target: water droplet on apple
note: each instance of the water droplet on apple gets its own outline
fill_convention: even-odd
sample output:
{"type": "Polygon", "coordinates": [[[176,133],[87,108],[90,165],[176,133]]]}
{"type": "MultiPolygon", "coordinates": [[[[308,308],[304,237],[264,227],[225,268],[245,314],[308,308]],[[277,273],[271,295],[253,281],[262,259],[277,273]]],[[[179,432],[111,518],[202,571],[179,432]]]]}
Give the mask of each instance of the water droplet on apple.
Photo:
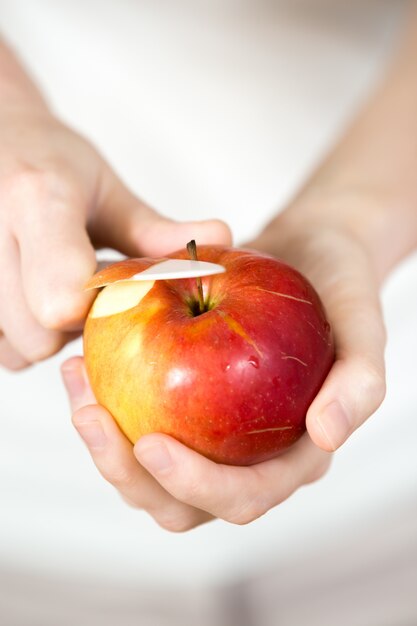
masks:
{"type": "Polygon", "coordinates": [[[254,367],[254,368],[258,369],[259,367],[259,361],[258,357],[254,356],[250,356],[248,360],[248,363],[254,367]]]}
{"type": "Polygon", "coordinates": [[[225,370],[226,372],[230,370],[231,366],[231,364],[227,364],[225,368],[225,370]]]}

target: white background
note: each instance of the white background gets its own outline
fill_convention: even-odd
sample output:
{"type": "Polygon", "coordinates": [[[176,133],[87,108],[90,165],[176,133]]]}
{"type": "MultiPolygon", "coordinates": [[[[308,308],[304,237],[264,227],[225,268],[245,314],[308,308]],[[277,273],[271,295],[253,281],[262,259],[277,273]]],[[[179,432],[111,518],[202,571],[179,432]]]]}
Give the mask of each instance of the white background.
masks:
{"type": "MultiPolygon", "coordinates": [[[[204,2],[200,0],[85,2],[1,0],[0,27],[33,72],[59,114],[98,145],[133,190],[164,213],[181,219],[217,216],[229,221],[238,243],[250,238],[292,193],[338,134],[384,68],[401,15],[402,3],[370,2],[285,2],[237,0],[204,2]]],[[[417,351],[417,258],[411,258],[392,275],[382,294],[388,332],[388,396],[383,406],[337,455],[330,473],[321,482],[300,491],[280,507],[248,527],[234,527],[218,521],[184,535],[172,535],[158,528],[146,513],[130,510],[99,476],[72,427],[57,368],[64,357],[81,351],[76,343],[59,356],[16,376],[0,370],[0,557],[5,566],[53,575],[64,572],[77,578],[114,581],[130,585],[159,582],[202,585],[248,575],[274,563],[288,564],[322,554],[344,567],[347,546],[355,545],[360,554],[389,513],[395,512],[399,531],[410,533],[406,542],[416,542],[416,528],[407,518],[417,490],[417,393],[415,355],[417,351]],[[359,530],[362,544],[354,543],[359,530]]],[[[387,539],[387,554],[398,541],[395,529],[387,539]]],[[[326,563],[318,559],[314,568],[326,568],[326,563]]]]}

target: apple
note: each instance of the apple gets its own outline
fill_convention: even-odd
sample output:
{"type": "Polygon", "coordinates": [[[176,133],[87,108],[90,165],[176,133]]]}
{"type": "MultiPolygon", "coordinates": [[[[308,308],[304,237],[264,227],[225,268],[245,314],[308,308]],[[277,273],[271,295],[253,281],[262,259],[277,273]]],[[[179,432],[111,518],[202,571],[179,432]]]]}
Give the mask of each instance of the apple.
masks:
{"type": "MultiPolygon", "coordinates": [[[[331,330],[319,297],[309,282],[297,271],[276,258],[248,249],[236,249],[219,246],[201,246],[198,250],[198,259],[221,264],[226,268],[226,273],[202,278],[203,302],[200,308],[197,279],[162,280],[141,282],[128,279],[156,262],[152,259],[131,259],[119,262],[99,272],[88,283],[87,288],[102,288],[91,308],[84,331],[85,361],[90,382],[98,402],[108,409],[133,444],[144,434],[160,432],[170,435],[196,451],[217,462],[236,465],[249,465],[272,458],[296,442],[304,432],[307,409],[318,392],[334,360],[334,348],[331,330]]],[[[172,258],[189,258],[186,249],[168,255],[172,258]]]]}

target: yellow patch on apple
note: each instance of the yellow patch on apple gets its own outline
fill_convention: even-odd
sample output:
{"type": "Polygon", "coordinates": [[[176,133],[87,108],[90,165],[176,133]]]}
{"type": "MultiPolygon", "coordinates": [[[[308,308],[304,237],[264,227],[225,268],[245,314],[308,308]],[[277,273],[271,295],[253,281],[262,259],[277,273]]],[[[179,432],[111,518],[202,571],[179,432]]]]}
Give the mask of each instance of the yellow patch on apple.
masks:
{"type": "Polygon", "coordinates": [[[141,301],[151,289],[155,282],[154,280],[146,281],[139,281],[127,280],[113,283],[105,287],[98,295],[91,310],[90,317],[95,318],[106,317],[121,313],[138,305],[141,301]]]}

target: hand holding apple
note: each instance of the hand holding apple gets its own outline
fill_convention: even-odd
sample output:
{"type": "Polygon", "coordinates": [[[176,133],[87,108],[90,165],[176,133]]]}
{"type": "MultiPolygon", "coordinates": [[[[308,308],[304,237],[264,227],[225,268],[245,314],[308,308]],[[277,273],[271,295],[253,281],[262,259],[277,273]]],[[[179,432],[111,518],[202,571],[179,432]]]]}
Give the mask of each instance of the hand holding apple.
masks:
{"type": "Polygon", "coordinates": [[[0,367],[18,370],[51,356],[80,334],[94,294],[83,291],[84,284],[96,268],[95,248],[106,246],[129,255],[162,255],[193,235],[206,242],[230,240],[230,234],[226,225],[218,220],[182,223],[164,218],[131,192],[90,142],[60,121],[49,109],[41,94],[6,45],[0,41],[0,264],[4,269],[0,281],[0,367]]]}
{"type": "MultiPolygon", "coordinates": [[[[332,336],[320,300],[311,285],[297,272],[285,264],[265,254],[216,246],[202,246],[199,250],[199,259],[224,265],[227,273],[203,278],[200,305],[196,279],[137,282],[127,280],[150,264],[148,259],[122,261],[102,271],[89,282],[90,287],[104,287],[96,299],[86,322],[84,341],[87,371],[97,400],[108,409],[133,444],[144,434],[160,432],[170,435],[200,453],[217,462],[238,465],[247,465],[267,460],[296,442],[305,430],[305,415],[333,362],[332,336]]],[[[170,255],[174,258],[186,258],[188,253],[184,250],[170,255]]]]}
{"type": "Polygon", "coordinates": [[[236,524],[249,523],[290,496],[299,486],[317,480],[326,470],[330,461],[330,455],[314,445],[306,434],[286,452],[274,459],[248,467],[240,467],[218,464],[195,452],[168,435],[155,434],[143,436],[134,447],[121,431],[108,411],[97,404],[89,384],[82,357],[74,357],[63,364],[62,371],[73,414],[73,423],[86,444],[96,466],[103,477],[114,486],[128,504],[146,511],[165,529],[176,532],[186,531],[217,517],[236,524]]]}
{"type": "Polygon", "coordinates": [[[109,412],[97,404],[88,382],[82,358],[74,358],[63,364],[63,374],[73,413],[73,423],[84,440],[97,467],[105,479],[111,483],[131,505],[147,510],[161,526],[172,531],[185,531],[216,517],[238,524],[251,522],[286,499],[299,487],[318,479],[327,469],[331,456],[327,451],[335,449],[348,434],[337,435],[339,413],[333,408],[342,402],[352,421],[347,426],[349,433],[373,411],[381,400],[380,383],[370,364],[382,362],[384,341],[378,300],[368,254],[350,234],[319,223],[293,230],[285,223],[277,223],[277,229],[270,227],[251,247],[278,255],[308,275],[324,301],[335,339],[336,360],[319,392],[307,412],[307,431],[300,440],[276,458],[248,467],[229,466],[212,462],[171,437],[161,434],[144,435],[133,447],[117,426],[109,412]]]}

